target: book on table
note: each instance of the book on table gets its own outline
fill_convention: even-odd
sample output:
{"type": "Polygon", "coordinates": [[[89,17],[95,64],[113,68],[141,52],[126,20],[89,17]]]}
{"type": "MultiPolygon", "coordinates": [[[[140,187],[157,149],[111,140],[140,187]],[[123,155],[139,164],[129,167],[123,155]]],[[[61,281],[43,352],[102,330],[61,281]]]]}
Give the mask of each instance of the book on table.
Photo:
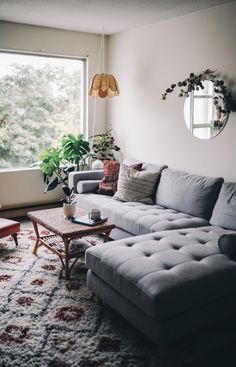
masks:
{"type": "Polygon", "coordinates": [[[92,227],[102,223],[106,222],[108,218],[107,217],[105,218],[100,218],[96,220],[91,219],[87,216],[89,215],[84,215],[86,216],[77,217],[73,219],[73,222],[79,224],[90,226],[92,227]]]}

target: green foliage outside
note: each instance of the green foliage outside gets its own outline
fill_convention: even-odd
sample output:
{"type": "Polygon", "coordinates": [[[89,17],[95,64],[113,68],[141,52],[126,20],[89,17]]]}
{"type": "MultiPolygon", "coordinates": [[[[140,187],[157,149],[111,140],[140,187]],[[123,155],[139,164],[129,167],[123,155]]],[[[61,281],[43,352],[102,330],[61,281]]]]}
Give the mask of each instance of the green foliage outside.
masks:
{"type": "Polygon", "coordinates": [[[11,72],[0,79],[0,168],[23,167],[28,167],[38,159],[42,150],[53,146],[57,147],[63,137],[69,132],[73,134],[78,134],[80,125],[80,109],[81,79],[79,70],[72,73],[66,73],[62,67],[46,65],[42,68],[36,69],[29,65],[20,65],[15,63],[11,67],[11,72]]]}

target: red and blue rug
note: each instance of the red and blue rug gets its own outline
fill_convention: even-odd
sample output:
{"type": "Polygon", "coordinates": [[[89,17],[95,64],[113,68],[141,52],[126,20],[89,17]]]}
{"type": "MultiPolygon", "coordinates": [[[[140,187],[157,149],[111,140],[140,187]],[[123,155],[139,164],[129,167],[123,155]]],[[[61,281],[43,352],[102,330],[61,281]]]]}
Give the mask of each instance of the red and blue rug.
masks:
{"type": "MultiPolygon", "coordinates": [[[[71,282],[65,281],[61,263],[58,257],[52,254],[45,248],[41,247],[38,251],[38,256],[33,256],[32,251],[35,241],[34,231],[25,229],[19,235],[19,245],[17,249],[11,237],[0,240],[0,367],[40,367],[44,366],[55,367],[104,367],[108,366],[121,367],[134,367],[149,366],[154,357],[153,352],[153,345],[113,311],[108,308],[97,305],[95,297],[86,286],[86,268],[78,264],[74,269],[71,282]]],[[[99,242],[99,238],[94,237],[94,241],[99,242]]],[[[44,230],[44,235],[48,232],[44,230]]]]}

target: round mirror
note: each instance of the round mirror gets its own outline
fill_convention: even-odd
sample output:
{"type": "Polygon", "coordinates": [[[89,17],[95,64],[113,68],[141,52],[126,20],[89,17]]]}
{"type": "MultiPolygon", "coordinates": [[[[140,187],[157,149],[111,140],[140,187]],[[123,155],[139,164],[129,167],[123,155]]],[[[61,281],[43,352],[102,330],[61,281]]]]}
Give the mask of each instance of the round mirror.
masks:
{"type": "Polygon", "coordinates": [[[217,106],[221,106],[223,110],[224,107],[223,99],[218,99],[214,91],[214,83],[208,80],[202,82],[204,89],[198,88],[192,91],[191,91],[185,101],[184,108],[184,116],[186,124],[188,128],[194,136],[200,139],[210,139],[214,137],[219,134],[224,127],[227,121],[228,113],[220,112],[217,106]]]}

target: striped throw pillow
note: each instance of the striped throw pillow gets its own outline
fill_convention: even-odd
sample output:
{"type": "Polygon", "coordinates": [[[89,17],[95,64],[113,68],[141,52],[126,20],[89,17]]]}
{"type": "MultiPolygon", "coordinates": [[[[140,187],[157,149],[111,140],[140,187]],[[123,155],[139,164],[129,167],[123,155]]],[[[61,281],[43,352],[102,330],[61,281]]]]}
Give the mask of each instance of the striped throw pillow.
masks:
{"type": "Polygon", "coordinates": [[[153,204],[152,195],[153,195],[157,180],[161,172],[147,171],[138,171],[132,168],[122,164],[120,168],[117,191],[113,198],[117,200],[133,202],[139,202],[149,204],[153,204]]]}

